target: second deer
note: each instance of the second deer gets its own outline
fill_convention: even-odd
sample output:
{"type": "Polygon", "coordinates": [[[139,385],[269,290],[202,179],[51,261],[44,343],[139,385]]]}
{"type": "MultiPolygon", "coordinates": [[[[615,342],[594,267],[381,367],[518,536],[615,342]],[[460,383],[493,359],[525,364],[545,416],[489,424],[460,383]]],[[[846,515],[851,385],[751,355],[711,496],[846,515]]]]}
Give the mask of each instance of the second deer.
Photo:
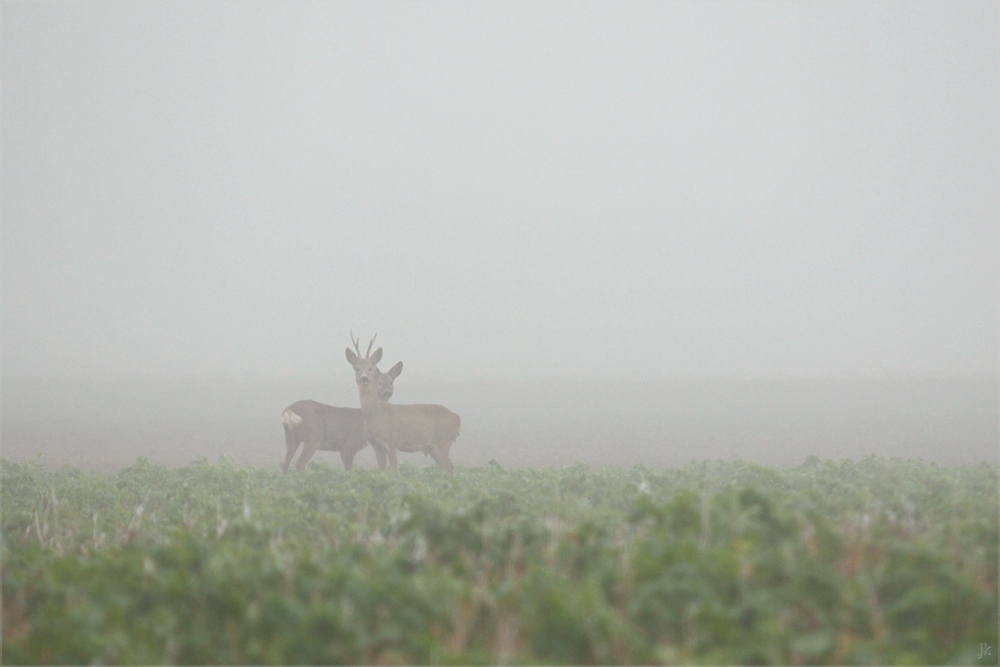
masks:
{"type": "MultiPolygon", "coordinates": [[[[386,374],[382,374],[376,365],[382,358],[382,349],[378,348],[375,353],[361,358],[358,341],[351,335],[355,350],[346,349],[346,358],[354,369],[359,392],[365,435],[374,448],[383,447],[388,455],[390,470],[397,471],[397,452],[422,452],[431,456],[440,468],[448,474],[453,474],[453,466],[449,456],[450,448],[459,435],[461,422],[459,416],[441,405],[416,404],[402,405],[391,404],[382,399],[378,392],[379,380],[388,374],[393,380],[402,372],[402,362],[398,363],[386,374]]],[[[374,340],[374,336],[368,346],[369,353],[374,340]]]]}

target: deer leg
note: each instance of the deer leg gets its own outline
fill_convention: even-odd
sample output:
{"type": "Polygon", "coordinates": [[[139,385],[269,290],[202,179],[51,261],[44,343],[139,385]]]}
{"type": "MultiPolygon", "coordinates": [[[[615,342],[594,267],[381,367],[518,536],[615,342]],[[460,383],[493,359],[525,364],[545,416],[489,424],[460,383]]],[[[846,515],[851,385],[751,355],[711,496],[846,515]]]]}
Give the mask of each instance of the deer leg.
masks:
{"type": "Polygon", "coordinates": [[[433,459],[440,468],[449,475],[453,474],[453,467],[449,455],[450,443],[433,443],[430,448],[430,453],[433,459]]]}
{"type": "Polygon", "coordinates": [[[387,449],[389,463],[390,471],[397,472],[397,450],[391,447],[387,449]]]}
{"type": "Polygon", "coordinates": [[[320,443],[312,438],[308,438],[303,441],[303,449],[296,463],[296,467],[300,471],[304,470],[307,465],[318,448],[320,443]]]}
{"type": "Polygon", "coordinates": [[[385,471],[387,467],[386,450],[382,445],[371,443],[373,449],[375,453],[377,459],[377,463],[380,470],[385,471]]]}
{"type": "Polygon", "coordinates": [[[283,473],[287,474],[289,466],[300,443],[299,437],[287,428],[285,428],[286,452],[286,456],[283,467],[283,473]]]}
{"type": "Polygon", "coordinates": [[[356,454],[367,444],[360,432],[349,435],[343,442],[340,449],[340,455],[345,471],[350,471],[353,466],[353,461],[356,454]]]}
{"type": "Polygon", "coordinates": [[[352,449],[349,449],[346,445],[341,451],[341,455],[342,461],[345,471],[350,471],[353,466],[353,461],[356,451],[352,449]]]}

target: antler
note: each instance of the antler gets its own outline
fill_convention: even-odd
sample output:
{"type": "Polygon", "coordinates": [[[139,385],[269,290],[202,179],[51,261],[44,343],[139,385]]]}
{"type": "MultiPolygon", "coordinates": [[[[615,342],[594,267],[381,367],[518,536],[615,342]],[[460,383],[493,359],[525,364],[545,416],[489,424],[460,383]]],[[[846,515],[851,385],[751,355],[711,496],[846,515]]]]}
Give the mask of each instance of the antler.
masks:
{"type": "Polygon", "coordinates": [[[376,333],[372,338],[369,343],[366,354],[365,353],[365,358],[369,358],[369,355],[371,351],[372,346],[377,336],[377,331],[376,333]]]}
{"type": "Polygon", "coordinates": [[[361,355],[359,347],[359,339],[355,339],[353,335],[353,331],[351,328],[350,332],[351,340],[354,346],[358,356],[359,358],[361,355]]]}

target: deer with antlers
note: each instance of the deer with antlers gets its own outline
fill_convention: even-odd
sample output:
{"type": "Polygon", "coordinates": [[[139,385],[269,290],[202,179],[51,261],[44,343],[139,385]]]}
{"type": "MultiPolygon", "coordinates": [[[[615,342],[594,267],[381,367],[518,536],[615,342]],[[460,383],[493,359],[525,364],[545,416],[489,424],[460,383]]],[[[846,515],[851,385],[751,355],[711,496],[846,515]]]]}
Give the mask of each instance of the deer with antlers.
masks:
{"type": "MultiPolygon", "coordinates": [[[[301,471],[305,468],[317,450],[330,451],[339,451],[345,470],[352,470],[354,456],[368,444],[365,437],[362,411],[357,408],[344,408],[327,405],[310,400],[296,401],[284,410],[282,418],[286,444],[286,456],[282,472],[287,473],[291,462],[299,445],[303,445],[302,451],[296,463],[296,468],[301,471]]],[[[380,400],[388,401],[393,394],[394,380],[402,370],[402,361],[387,373],[380,374],[376,381],[375,392],[380,400]]],[[[379,468],[386,470],[386,453],[384,448],[373,444],[379,468]]]]}
{"type": "Polygon", "coordinates": [[[449,456],[451,446],[459,435],[461,422],[459,416],[441,405],[411,404],[407,405],[389,404],[378,395],[379,378],[388,375],[395,379],[402,372],[402,362],[397,363],[387,374],[382,374],[376,365],[382,358],[382,349],[378,348],[374,354],[369,354],[376,336],[371,339],[365,357],[361,357],[358,340],[350,333],[355,350],[346,349],[346,358],[354,369],[360,397],[365,436],[375,449],[380,447],[387,451],[390,470],[397,471],[397,452],[421,452],[432,457],[439,467],[448,474],[453,474],[453,466],[449,456]]]}

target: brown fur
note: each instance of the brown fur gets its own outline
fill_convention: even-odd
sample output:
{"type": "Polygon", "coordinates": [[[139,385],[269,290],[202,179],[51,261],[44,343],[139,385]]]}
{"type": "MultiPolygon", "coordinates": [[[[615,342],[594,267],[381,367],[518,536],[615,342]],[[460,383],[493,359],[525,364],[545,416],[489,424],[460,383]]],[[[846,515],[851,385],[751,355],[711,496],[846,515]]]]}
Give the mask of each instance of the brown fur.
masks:
{"type": "Polygon", "coordinates": [[[394,379],[402,372],[402,362],[397,363],[387,374],[381,374],[376,365],[381,358],[382,350],[378,349],[371,357],[361,358],[349,348],[345,351],[347,359],[355,370],[366,438],[375,447],[383,447],[388,454],[390,470],[397,470],[397,452],[423,452],[431,456],[440,468],[450,475],[454,471],[449,455],[450,448],[460,433],[460,416],[440,405],[426,405],[420,404],[396,405],[385,402],[379,396],[377,391],[379,376],[389,375],[394,379]]]}
{"type": "MultiPolygon", "coordinates": [[[[304,445],[295,467],[300,471],[305,468],[317,450],[340,452],[345,470],[352,470],[354,456],[368,444],[364,434],[362,411],[357,408],[344,408],[327,405],[310,400],[303,400],[292,404],[283,412],[282,423],[285,431],[286,451],[283,472],[287,473],[292,459],[300,443],[304,445]]],[[[377,389],[377,395],[386,400],[392,397],[394,376],[384,373],[374,385],[377,389]]],[[[386,470],[386,454],[384,448],[373,445],[380,470],[386,470]]]]}

